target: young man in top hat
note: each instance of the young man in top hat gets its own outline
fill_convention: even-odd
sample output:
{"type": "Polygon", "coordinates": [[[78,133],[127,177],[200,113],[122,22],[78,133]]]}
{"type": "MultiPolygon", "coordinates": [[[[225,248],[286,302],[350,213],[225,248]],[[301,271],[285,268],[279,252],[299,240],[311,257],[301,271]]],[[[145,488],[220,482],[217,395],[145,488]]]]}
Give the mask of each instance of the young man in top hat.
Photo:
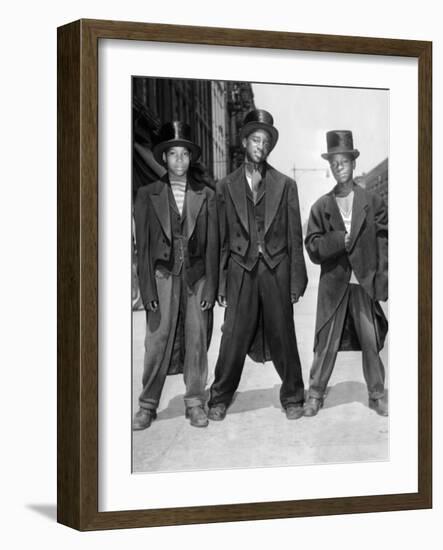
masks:
{"type": "Polygon", "coordinates": [[[147,315],[143,380],[143,388],[139,398],[139,409],[133,420],[133,430],[147,429],[156,416],[156,411],[166,376],[177,350],[183,361],[183,372],[186,389],[184,397],[186,412],[192,426],[205,427],[208,423],[204,407],[207,376],[207,353],[212,327],[212,310],[216,296],[218,269],[218,232],[215,193],[208,187],[193,180],[189,173],[190,164],[200,157],[200,147],[190,139],[190,126],[182,122],[174,121],[163,126],[160,132],[160,142],[153,150],[155,159],[166,166],[167,174],[159,180],[139,189],[134,210],[140,291],[147,315]]]}
{"type": "Polygon", "coordinates": [[[329,161],[331,171],[336,181],[336,186],[313,205],[311,209],[305,243],[309,256],[314,263],[322,265],[319,285],[313,362],[310,373],[309,396],[305,406],[305,416],[315,416],[322,406],[327,385],[333,370],[338,350],[362,350],[363,372],[369,395],[369,407],[384,417],[388,414],[384,388],[385,372],[379,353],[384,344],[387,328],[387,322],[379,302],[388,299],[388,214],[386,205],[379,193],[369,192],[354,183],[353,174],[359,151],[354,148],[352,132],[345,130],[327,132],[327,152],[321,156],[329,161]]]}
{"type": "Polygon", "coordinates": [[[297,187],[295,182],[269,165],[266,160],[278,140],[278,132],[269,113],[263,110],[254,110],[246,115],[240,136],[245,152],[244,164],[217,184],[216,192],[221,246],[218,301],[226,310],[220,349],[215,371],[215,379],[210,389],[209,416],[210,420],[223,420],[239,383],[247,352],[256,359],[271,358],[282,381],[280,393],[281,404],[289,420],[303,416],[304,388],[294,326],[292,305],[303,295],[307,283],[297,187]],[[263,343],[265,338],[269,354],[257,349],[255,343],[263,343]]]}

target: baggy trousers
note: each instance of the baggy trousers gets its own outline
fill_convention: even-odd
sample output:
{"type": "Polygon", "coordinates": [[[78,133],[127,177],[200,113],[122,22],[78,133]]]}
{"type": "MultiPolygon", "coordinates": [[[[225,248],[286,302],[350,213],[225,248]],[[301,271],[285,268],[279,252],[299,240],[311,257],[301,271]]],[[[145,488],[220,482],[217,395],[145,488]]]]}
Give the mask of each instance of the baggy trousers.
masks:
{"type": "Polygon", "coordinates": [[[362,350],[363,373],[368,389],[369,397],[373,399],[383,398],[384,392],[385,371],[377,349],[377,341],[374,320],[373,301],[360,285],[350,284],[340,304],[333,317],[320,332],[318,341],[310,373],[310,380],[309,395],[319,399],[323,398],[334,367],[341,340],[346,314],[351,315],[362,350]]]}
{"type": "Polygon", "coordinates": [[[178,323],[179,313],[183,315],[184,333],[183,337],[184,355],[183,375],[186,389],[184,399],[186,407],[204,405],[206,396],[205,391],[208,371],[207,350],[207,336],[209,311],[202,311],[200,305],[205,278],[200,279],[191,290],[186,284],[182,269],[181,275],[173,275],[156,271],[156,283],[159,302],[159,306],[157,312],[147,311],[147,318],[145,344],[144,369],[142,381],[143,389],[139,397],[139,404],[141,408],[156,410],[158,405],[172,356],[175,339],[180,337],[178,329],[178,323]]]}
{"type": "Polygon", "coordinates": [[[209,407],[222,403],[228,407],[240,382],[245,359],[255,335],[260,314],[263,314],[264,332],[274,365],[282,381],[280,392],[280,400],[284,409],[290,404],[302,404],[304,400],[304,387],[296,339],[293,316],[293,309],[290,298],[289,275],[289,260],[286,258],[272,271],[261,257],[252,271],[245,270],[231,258],[229,262],[227,280],[227,306],[218,360],[215,369],[215,378],[210,391],[209,407]]]}

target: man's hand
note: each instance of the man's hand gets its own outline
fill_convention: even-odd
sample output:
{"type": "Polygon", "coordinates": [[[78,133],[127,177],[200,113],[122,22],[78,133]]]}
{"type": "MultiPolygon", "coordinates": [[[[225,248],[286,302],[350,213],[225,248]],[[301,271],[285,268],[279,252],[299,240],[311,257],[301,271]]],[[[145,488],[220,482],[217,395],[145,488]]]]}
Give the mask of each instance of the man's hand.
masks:
{"type": "Polygon", "coordinates": [[[298,302],[300,297],[295,294],[291,294],[291,304],[294,304],[298,302]]]}
{"type": "Polygon", "coordinates": [[[149,302],[147,306],[147,310],[149,311],[156,312],[158,309],[158,305],[159,305],[158,301],[154,301],[156,300],[149,302]]]}
{"type": "Polygon", "coordinates": [[[227,301],[225,296],[219,295],[217,299],[218,302],[221,307],[226,308],[227,306],[227,301]]]}
{"type": "Polygon", "coordinates": [[[200,303],[201,309],[202,311],[206,311],[212,308],[213,307],[213,303],[208,301],[202,300],[200,303]]]}
{"type": "Polygon", "coordinates": [[[350,233],[345,233],[345,247],[346,251],[348,251],[350,246],[351,238],[350,233]]]}

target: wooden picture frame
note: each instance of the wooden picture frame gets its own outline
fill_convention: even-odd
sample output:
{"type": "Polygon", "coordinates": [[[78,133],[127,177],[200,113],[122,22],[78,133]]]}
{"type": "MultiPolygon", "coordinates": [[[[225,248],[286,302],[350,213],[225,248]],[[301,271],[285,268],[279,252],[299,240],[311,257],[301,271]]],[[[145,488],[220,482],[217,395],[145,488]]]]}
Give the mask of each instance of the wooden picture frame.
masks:
{"type": "Polygon", "coordinates": [[[432,504],[432,215],[432,48],[431,42],[371,38],[152,24],[114,21],[80,20],[58,28],[58,479],[58,522],[80,530],[90,530],[233,521],[429,508],[432,504]],[[416,493],[222,505],[109,512],[98,512],[98,169],[98,43],[100,39],[151,41],[190,44],[212,45],[410,57],[418,59],[418,93],[419,97],[418,144],[419,285],[418,430],[418,489],[416,493]]]}

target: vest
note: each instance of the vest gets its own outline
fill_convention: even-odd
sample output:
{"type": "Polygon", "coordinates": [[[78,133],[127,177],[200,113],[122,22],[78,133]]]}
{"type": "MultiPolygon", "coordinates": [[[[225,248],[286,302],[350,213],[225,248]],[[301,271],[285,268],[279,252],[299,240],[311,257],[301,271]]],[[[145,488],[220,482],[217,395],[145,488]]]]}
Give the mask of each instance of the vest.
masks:
{"type": "MultiPolygon", "coordinates": [[[[171,254],[169,260],[165,261],[158,261],[156,267],[160,267],[160,270],[173,275],[179,275],[182,269],[187,253],[187,240],[183,233],[182,222],[182,218],[175,203],[175,198],[169,185],[168,187],[168,193],[171,227],[171,235],[172,239],[171,248],[171,254]]],[[[185,213],[186,203],[186,194],[185,197],[185,202],[183,210],[183,214],[185,213]]]]}
{"type": "Polygon", "coordinates": [[[267,253],[264,240],[265,224],[265,204],[266,182],[266,176],[262,181],[260,186],[256,203],[254,203],[252,191],[245,177],[244,184],[246,188],[249,232],[249,244],[247,252],[243,257],[231,250],[232,258],[243,267],[249,271],[254,268],[259,258],[262,257],[268,266],[272,266],[272,261],[267,253]]]}

